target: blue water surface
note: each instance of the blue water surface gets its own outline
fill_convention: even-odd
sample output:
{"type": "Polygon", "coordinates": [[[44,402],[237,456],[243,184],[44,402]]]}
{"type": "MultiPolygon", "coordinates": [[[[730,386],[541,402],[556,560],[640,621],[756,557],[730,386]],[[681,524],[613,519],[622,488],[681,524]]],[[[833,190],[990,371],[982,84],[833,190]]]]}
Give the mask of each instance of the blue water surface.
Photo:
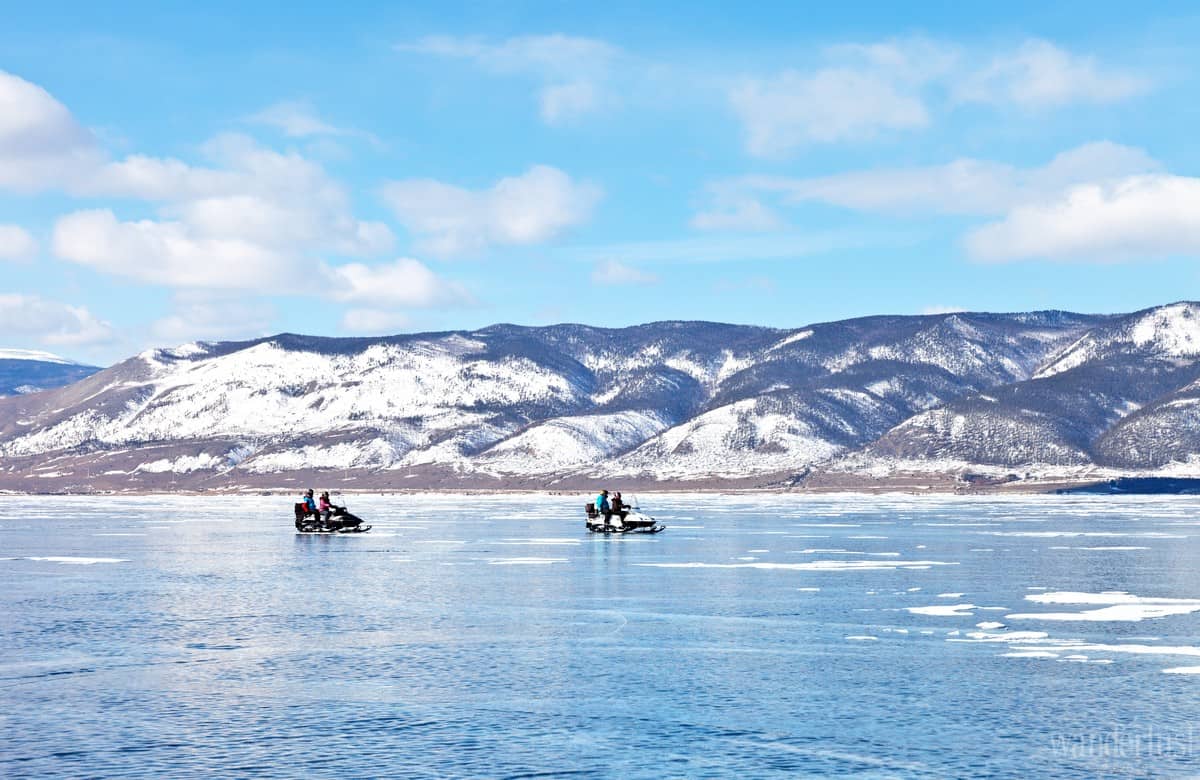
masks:
{"type": "Polygon", "coordinates": [[[1200,675],[1185,672],[1200,665],[1200,602],[1163,602],[1176,614],[1133,620],[1145,599],[1200,599],[1200,500],[1175,497],[977,498],[646,495],[640,503],[670,528],[658,536],[603,537],[584,531],[581,496],[351,496],[350,508],[375,526],[368,535],[327,537],[294,534],[290,497],[4,497],[0,504],[0,775],[8,777],[878,777],[1183,776],[1200,771],[1200,675]],[[1139,597],[1111,619],[1039,619],[1036,613],[1084,613],[1125,598],[1111,590],[1139,597]]]}

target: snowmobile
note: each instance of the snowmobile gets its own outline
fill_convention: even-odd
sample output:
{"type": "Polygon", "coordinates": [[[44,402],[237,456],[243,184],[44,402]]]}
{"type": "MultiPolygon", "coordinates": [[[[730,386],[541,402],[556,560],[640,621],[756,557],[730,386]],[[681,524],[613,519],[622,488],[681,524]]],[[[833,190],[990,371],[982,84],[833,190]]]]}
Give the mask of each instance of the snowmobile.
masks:
{"type": "Polygon", "coordinates": [[[320,513],[309,511],[304,502],[294,504],[295,524],[296,532],[303,533],[332,534],[337,533],[361,533],[371,530],[371,525],[362,526],[363,520],[349,512],[345,507],[334,507],[328,520],[323,520],[320,513]]]}
{"type": "Polygon", "coordinates": [[[612,513],[606,525],[604,515],[596,510],[594,503],[590,502],[585,505],[586,526],[589,531],[599,533],[631,533],[654,534],[665,530],[666,526],[659,523],[652,517],[641,512],[635,497],[631,503],[625,504],[621,513],[612,513]]]}

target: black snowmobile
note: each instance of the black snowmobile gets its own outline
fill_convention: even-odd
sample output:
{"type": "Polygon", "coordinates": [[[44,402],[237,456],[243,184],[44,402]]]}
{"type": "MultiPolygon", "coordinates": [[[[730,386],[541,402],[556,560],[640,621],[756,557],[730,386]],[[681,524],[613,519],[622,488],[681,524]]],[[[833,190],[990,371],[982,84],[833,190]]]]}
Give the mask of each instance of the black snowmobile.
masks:
{"type": "Polygon", "coordinates": [[[370,530],[371,526],[362,524],[363,520],[349,512],[345,507],[333,507],[330,516],[327,520],[322,519],[320,512],[313,512],[308,510],[305,503],[301,502],[294,505],[295,521],[295,528],[300,533],[330,534],[339,533],[362,533],[370,530]]]}
{"type": "Polygon", "coordinates": [[[655,534],[665,530],[666,526],[659,523],[653,517],[642,513],[635,497],[631,504],[625,504],[621,511],[610,514],[607,519],[596,508],[594,502],[585,503],[586,528],[591,532],[624,534],[628,533],[655,534]]]}

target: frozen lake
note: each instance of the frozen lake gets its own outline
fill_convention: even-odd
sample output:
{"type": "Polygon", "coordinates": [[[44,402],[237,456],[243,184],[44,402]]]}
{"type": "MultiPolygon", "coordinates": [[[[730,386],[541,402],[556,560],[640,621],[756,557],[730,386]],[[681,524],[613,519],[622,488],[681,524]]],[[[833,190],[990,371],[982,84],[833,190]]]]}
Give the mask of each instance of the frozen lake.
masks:
{"type": "Polygon", "coordinates": [[[1200,763],[1200,566],[1200,500],[1176,497],[996,499],[646,495],[641,504],[669,527],[657,537],[589,537],[582,524],[582,497],[350,497],[351,509],[375,525],[369,535],[320,537],[293,533],[290,497],[0,498],[0,776],[13,777],[728,777],[855,775],[869,777],[1190,775],[1200,763]]]}

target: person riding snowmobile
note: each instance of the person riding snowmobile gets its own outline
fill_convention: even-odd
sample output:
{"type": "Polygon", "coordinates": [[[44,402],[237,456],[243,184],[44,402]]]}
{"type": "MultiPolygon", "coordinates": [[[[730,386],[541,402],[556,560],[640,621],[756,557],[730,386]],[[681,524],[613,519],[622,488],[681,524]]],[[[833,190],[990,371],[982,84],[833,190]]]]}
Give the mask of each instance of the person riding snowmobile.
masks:
{"type": "Polygon", "coordinates": [[[613,510],[608,498],[608,489],[602,489],[595,499],[594,505],[596,512],[604,516],[604,525],[609,526],[613,510]]]}

